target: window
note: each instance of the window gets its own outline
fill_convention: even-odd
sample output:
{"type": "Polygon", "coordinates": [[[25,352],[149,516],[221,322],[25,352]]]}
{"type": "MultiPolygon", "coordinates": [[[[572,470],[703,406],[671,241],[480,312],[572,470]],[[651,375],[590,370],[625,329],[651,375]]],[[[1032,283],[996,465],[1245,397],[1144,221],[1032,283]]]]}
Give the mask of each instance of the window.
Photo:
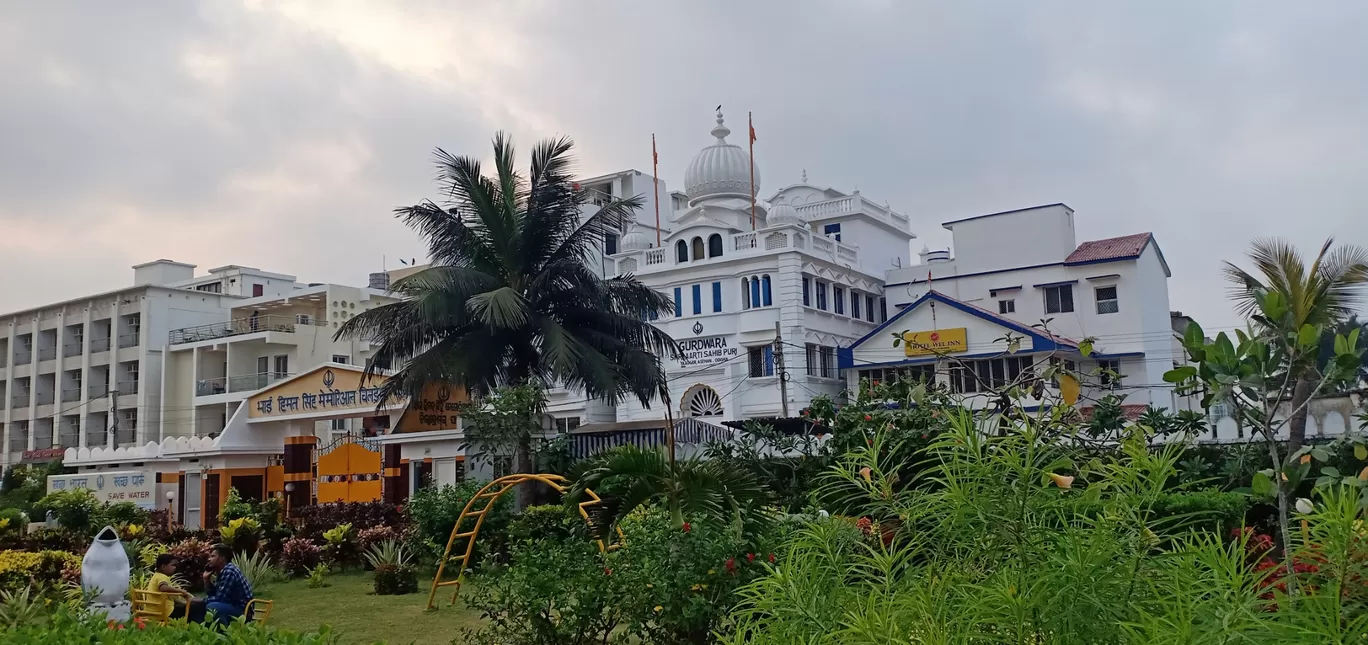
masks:
{"type": "Polygon", "coordinates": [[[677,263],[684,263],[688,261],[688,244],[683,240],[679,240],[676,244],[676,259],[677,263]]]}
{"type": "Polygon", "coordinates": [[[761,278],[761,289],[764,306],[771,306],[772,304],[771,279],[769,275],[763,275],[761,278]]]}
{"type": "Polygon", "coordinates": [[[834,347],[822,346],[819,350],[820,377],[825,378],[836,378],[837,374],[836,363],[836,352],[834,347]]]}
{"type": "Polygon", "coordinates": [[[699,260],[704,258],[705,251],[704,240],[700,237],[694,237],[691,242],[692,248],[692,260],[699,260]]]}
{"type": "Polygon", "coordinates": [[[555,426],[558,433],[565,434],[578,428],[581,424],[581,418],[576,416],[555,419],[555,426]]]}
{"type": "Polygon", "coordinates": [[[1122,378],[1120,362],[1116,360],[1098,360],[1099,378],[1100,387],[1107,389],[1115,389],[1120,387],[1122,378]]]}
{"type": "Polygon", "coordinates": [[[708,386],[699,384],[692,387],[681,396],[681,412],[690,417],[720,416],[725,414],[725,409],[716,390],[708,386]]]}
{"type": "Polygon", "coordinates": [[[773,347],[769,345],[748,348],[749,376],[753,378],[774,376],[774,362],[773,347]]]}
{"type": "Polygon", "coordinates": [[[829,236],[833,236],[836,241],[841,241],[841,225],[838,223],[824,225],[823,234],[829,236]]]}
{"type": "Polygon", "coordinates": [[[851,317],[857,319],[857,320],[861,318],[861,297],[857,292],[851,291],[851,317]]]}
{"type": "Polygon", "coordinates": [[[887,305],[886,298],[881,297],[879,300],[880,316],[880,322],[886,322],[888,317],[887,316],[887,305]]]}
{"type": "Polygon", "coordinates": [[[332,355],[331,362],[346,365],[350,365],[350,356],[346,355],[332,355]]]}
{"type": "Polygon", "coordinates": [[[933,382],[935,378],[935,367],[934,363],[896,368],[870,369],[859,371],[859,378],[873,383],[900,380],[906,380],[912,382],[933,382]]]}
{"type": "Polygon", "coordinates": [[[221,293],[222,283],[220,282],[215,282],[195,286],[195,290],[203,292],[221,293]]]}
{"type": "Polygon", "coordinates": [[[1110,314],[1119,312],[1119,307],[1117,287],[1113,286],[1099,287],[1095,289],[1096,310],[1098,314],[1110,314]]]}
{"type": "Polygon", "coordinates": [[[714,233],[708,237],[708,256],[709,258],[722,256],[723,252],[723,241],[721,235],[714,233]]]}
{"type": "Polygon", "coordinates": [[[288,355],[278,355],[273,358],[275,376],[278,378],[285,376],[289,371],[289,359],[288,355]]]}
{"type": "Polygon", "coordinates": [[[1014,300],[1010,299],[998,300],[999,310],[999,314],[1004,314],[1015,313],[1015,305],[1014,300]]]}
{"type": "Polygon", "coordinates": [[[752,301],[750,287],[750,282],[749,278],[742,278],[741,285],[741,289],[743,301],[743,309],[750,309],[752,306],[752,301]]]}
{"type": "Polygon", "coordinates": [[[132,361],[125,364],[126,382],[137,383],[139,376],[139,361],[132,361]]]}
{"type": "Polygon", "coordinates": [[[341,419],[332,419],[330,425],[330,430],[334,432],[345,432],[347,429],[347,423],[348,419],[343,418],[341,419]]]}
{"type": "Polygon", "coordinates": [[[841,287],[833,287],[833,296],[835,313],[840,314],[845,314],[845,290],[841,287]]]}
{"type": "Polygon", "coordinates": [[[134,314],[126,317],[126,326],[129,335],[138,335],[140,331],[141,318],[140,314],[134,314]]]}
{"type": "Polygon", "coordinates": [[[262,356],[257,358],[257,374],[266,374],[269,370],[269,357],[262,356]]]}
{"type": "Polygon", "coordinates": [[[604,251],[605,255],[612,255],[618,253],[618,235],[614,233],[606,233],[604,237],[604,251]]]}
{"type": "Polygon", "coordinates": [[[866,316],[867,321],[871,323],[875,321],[875,312],[874,297],[870,295],[865,296],[866,316]]]}
{"type": "Polygon", "coordinates": [[[674,308],[676,317],[682,317],[682,287],[675,287],[673,292],[674,308]]]}
{"type": "Polygon", "coordinates": [[[751,301],[751,308],[757,308],[762,306],[761,285],[759,278],[754,276],[750,279],[751,301]]]}
{"type": "Polygon", "coordinates": [[[691,291],[693,304],[692,311],[694,315],[698,315],[702,313],[701,285],[697,284],[691,286],[691,291]]]}
{"type": "Polygon", "coordinates": [[[805,276],[802,279],[802,301],[804,306],[811,306],[810,288],[811,279],[805,276]]]}
{"type": "Polygon", "coordinates": [[[1045,310],[1047,314],[1065,313],[1074,312],[1074,307],[1071,283],[1063,285],[1050,286],[1044,288],[1045,300],[1045,310]]]}
{"type": "Polygon", "coordinates": [[[713,312],[722,312],[722,286],[721,282],[712,282],[712,289],[713,312]]]}
{"type": "Polygon", "coordinates": [[[960,393],[986,392],[994,388],[1000,388],[1015,381],[1023,373],[1031,370],[1034,363],[1033,356],[1009,356],[975,361],[965,361],[952,365],[950,372],[950,383],[953,391],[960,393]]]}
{"type": "Polygon", "coordinates": [[[827,311],[827,284],[820,281],[816,283],[817,307],[820,310],[827,311]]]}
{"type": "Polygon", "coordinates": [[[260,297],[264,295],[264,285],[260,284],[252,284],[252,297],[260,297]]]}
{"type": "Polygon", "coordinates": [[[817,376],[819,368],[817,357],[818,355],[818,345],[811,343],[805,344],[806,356],[806,373],[810,376],[817,376]]]}

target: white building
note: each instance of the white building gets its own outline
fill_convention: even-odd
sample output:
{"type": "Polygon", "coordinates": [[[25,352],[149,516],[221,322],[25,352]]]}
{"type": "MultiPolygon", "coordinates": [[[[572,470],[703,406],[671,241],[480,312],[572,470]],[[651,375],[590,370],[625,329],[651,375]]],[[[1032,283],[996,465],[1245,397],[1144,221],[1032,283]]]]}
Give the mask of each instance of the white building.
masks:
{"type": "Polygon", "coordinates": [[[208,276],[194,278],[194,266],[164,259],[135,266],[131,287],[0,316],[0,422],[5,450],[0,451],[0,465],[16,464],[27,452],[30,460],[60,457],[62,447],[105,446],[112,431],[116,445],[131,445],[157,439],[162,422],[160,388],[167,334],[171,329],[226,320],[225,299],[286,293],[295,287],[292,278],[235,265],[212,270],[208,276]]]}
{"type": "MultiPolygon", "coordinates": [[[[652,226],[640,226],[609,242],[604,275],[630,274],[673,299],[675,312],[655,322],[679,342],[686,359],[666,365],[673,415],[712,422],[796,414],[817,395],[838,395],[844,386],[837,364],[837,351],[869,333],[886,317],[882,285],[886,268],[908,264],[911,234],[907,217],[860,195],[799,182],[770,193],[751,208],[752,167],[748,151],[726,140],[730,133],[719,111],[712,132],[715,142],[700,151],[686,169],[683,193],[671,193],[668,211],[662,202],[660,236],[652,226]],[[779,376],[781,362],[788,376],[784,401],[779,376]]],[[[661,420],[665,412],[659,403],[648,409],[633,400],[614,407],[586,400],[582,393],[556,390],[551,393],[551,410],[563,430],[593,423],[588,429],[638,428],[646,420],[661,420]]],[[[651,205],[639,212],[638,223],[654,222],[651,205]]],[[[643,184],[632,184],[637,193],[652,194],[649,175],[643,184]]],[[[762,174],[756,166],[753,181],[759,195],[762,174]]]]}
{"type": "Polygon", "coordinates": [[[1185,359],[1175,338],[1166,285],[1170,272],[1159,245],[1150,233],[1076,243],[1074,211],[1061,203],[945,222],[944,227],[952,232],[954,256],[950,251],[922,251],[921,264],[888,272],[886,289],[896,315],[842,353],[842,364],[852,388],[861,377],[876,379],[898,369],[929,375],[967,395],[1010,380],[1024,370],[1048,360],[1064,360],[1084,376],[1081,406],[1106,394],[1124,395],[1128,414],[1137,415],[1148,405],[1176,410],[1190,407],[1161,376],[1185,359]],[[893,347],[894,333],[914,332],[913,343],[893,347]],[[1085,338],[1095,341],[1091,355],[1085,359],[1078,350],[1085,338]],[[1008,336],[1020,339],[1018,351],[1008,354],[1008,336]]]}

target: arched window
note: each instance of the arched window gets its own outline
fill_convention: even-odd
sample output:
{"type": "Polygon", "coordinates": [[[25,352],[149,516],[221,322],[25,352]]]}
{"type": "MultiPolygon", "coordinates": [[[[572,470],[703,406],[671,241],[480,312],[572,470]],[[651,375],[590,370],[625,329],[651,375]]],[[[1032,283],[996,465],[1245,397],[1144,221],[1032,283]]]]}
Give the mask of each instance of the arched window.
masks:
{"type": "Polygon", "coordinates": [[[747,309],[751,308],[751,304],[750,279],[742,277],[742,281],[741,290],[743,298],[743,309],[747,309]]]}
{"type": "Polygon", "coordinates": [[[769,275],[762,275],[761,282],[762,300],[764,306],[772,306],[771,283],[771,279],[769,275]]]}
{"type": "Polygon", "coordinates": [[[688,417],[697,417],[720,416],[725,414],[721,399],[716,390],[708,386],[699,384],[688,389],[681,398],[681,415],[688,417]]]}
{"type": "Polygon", "coordinates": [[[723,241],[721,235],[714,233],[708,237],[708,258],[719,257],[723,254],[723,241]]]}
{"type": "Polygon", "coordinates": [[[683,240],[679,240],[676,244],[676,259],[678,263],[683,263],[688,262],[689,258],[688,244],[683,240]]]}
{"type": "Polygon", "coordinates": [[[704,259],[705,255],[705,249],[703,239],[700,237],[696,237],[692,239],[692,260],[704,259]]]}
{"type": "Polygon", "coordinates": [[[750,283],[750,292],[752,307],[760,307],[762,302],[761,295],[761,282],[759,278],[752,276],[750,283]]]}

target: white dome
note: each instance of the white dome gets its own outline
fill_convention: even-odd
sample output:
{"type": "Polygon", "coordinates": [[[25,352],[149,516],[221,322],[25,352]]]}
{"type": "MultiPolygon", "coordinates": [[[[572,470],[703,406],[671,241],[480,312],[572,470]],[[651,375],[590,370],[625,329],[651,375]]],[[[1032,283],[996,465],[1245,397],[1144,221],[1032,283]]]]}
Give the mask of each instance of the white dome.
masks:
{"type": "Polygon", "coordinates": [[[622,237],[620,245],[621,250],[626,251],[631,251],[646,250],[651,248],[651,240],[645,233],[638,229],[630,231],[622,237]]]}
{"type": "MultiPolygon", "coordinates": [[[[749,154],[738,146],[726,143],[725,138],[731,132],[725,125],[720,109],[717,114],[716,125],[710,132],[718,140],[715,144],[700,151],[687,167],[684,178],[685,192],[691,200],[711,195],[722,194],[751,195],[751,164],[749,154]]],[[[760,187],[760,173],[757,166],[754,173],[754,185],[757,193],[760,187]]]]}
{"type": "Polygon", "coordinates": [[[779,197],[769,208],[766,219],[768,226],[775,226],[785,224],[789,224],[801,226],[806,226],[807,223],[804,217],[793,207],[788,204],[785,198],[779,197]]]}

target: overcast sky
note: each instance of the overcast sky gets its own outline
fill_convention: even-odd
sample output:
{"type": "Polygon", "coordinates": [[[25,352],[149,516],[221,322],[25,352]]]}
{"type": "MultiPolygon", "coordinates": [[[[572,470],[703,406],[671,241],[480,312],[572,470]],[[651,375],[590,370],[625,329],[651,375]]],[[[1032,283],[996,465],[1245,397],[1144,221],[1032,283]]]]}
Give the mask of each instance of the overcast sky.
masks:
{"type": "Polygon", "coordinates": [[[935,2],[889,0],[621,2],[382,2],[177,1],[115,2],[5,2],[0,16],[0,312],[127,286],[135,263],[165,257],[209,268],[233,262],[296,275],[302,280],[359,284],[387,258],[423,256],[421,240],[392,218],[391,209],[433,195],[431,149],[485,155],[492,132],[508,129],[526,149],[539,137],[563,132],[577,140],[582,175],[650,166],[650,135],[659,137],[662,179],[681,189],[684,166],[709,138],[713,107],[723,103],[734,131],[743,132],[745,111],[754,111],[765,194],[808,173],[811,182],[852,190],[911,215],[914,231],[933,247],[949,244],[941,221],[1061,200],[1076,209],[1079,240],[1154,231],[1173,271],[1170,303],[1212,328],[1235,324],[1219,273],[1219,260],[1240,258],[1253,236],[1283,236],[1310,252],[1327,236],[1368,246],[1368,2],[1132,2],[935,2]]]}

